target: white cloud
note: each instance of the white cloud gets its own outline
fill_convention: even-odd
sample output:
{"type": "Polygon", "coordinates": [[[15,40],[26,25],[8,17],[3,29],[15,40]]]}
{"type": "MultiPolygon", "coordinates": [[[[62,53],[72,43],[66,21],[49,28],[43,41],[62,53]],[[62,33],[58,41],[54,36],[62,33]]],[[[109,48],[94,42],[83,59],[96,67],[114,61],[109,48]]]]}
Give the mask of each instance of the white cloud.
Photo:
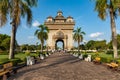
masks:
{"type": "Polygon", "coordinates": [[[40,24],[37,20],[33,22],[32,26],[36,27],[40,25],[40,24]]]}
{"type": "Polygon", "coordinates": [[[97,38],[97,41],[101,41],[105,39],[99,38],[97,38]]]}
{"type": "Polygon", "coordinates": [[[87,40],[83,40],[83,42],[87,43],[88,41],[87,40]]]}
{"type": "Polygon", "coordinates": [[[97,33],[91,33],[90,36],[91,38],[95,38],[100,36],[104,34],[100,32],[95,32],[97,33]]]}
{"type": "Polygon", "coordinates": [[[28,36],[28,39],[34,39],[36,37],[32,36],[28,36]]]}

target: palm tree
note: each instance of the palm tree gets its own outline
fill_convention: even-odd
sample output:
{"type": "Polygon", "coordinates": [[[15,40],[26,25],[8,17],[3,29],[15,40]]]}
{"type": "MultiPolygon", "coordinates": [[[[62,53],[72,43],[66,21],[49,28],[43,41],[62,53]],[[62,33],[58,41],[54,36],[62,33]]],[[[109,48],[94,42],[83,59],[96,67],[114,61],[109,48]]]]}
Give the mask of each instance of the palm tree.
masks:
{"type": "Polygon", "coordinates": [[[80,42],[84,41],[83,40],[83,35],[85,35],[85,32],[81,31],[81,27],[78,28],[77,26],[77,29],[72,32],[74,32],[73,39],[78,42],[78,53],[80,49],[79,46],[80,46],[80,42]]]}
{"type": "Polygon", "coordinates": [[[0,26],[4,26],[7,22],[8,19],[7,18],[9,15],[10,17],[11,22],[10,23],[12,27],[11,40],[10,44],[9,59],[10,59],[14,58],[15,46],[16,35],[17,29],[20,24],[21,20],[21,16],[23,17],[27,17],[27,23],[30,24],[31,24],[32,18],[32,13],[30,8],[33,6],[36,6],[37,0],[0,0],[0,26]]]}
{"type": "Polygon", "coordinates": [[[108,13],[110,16],[111,25],[112,39],[112,43],[114,54],[114,58],[118,58],[117,45],[117,37],[116,30],[115,17],[116,19],[119,13],[120,15],[120,0],[95,0],[96,6],[95,4],[95,9],[98,13],[98,16],[103,20],[105,20],[108,13]]]}
{"type": "Polygon", "coordinates": [[[40,28],[36,30],[35,35],[36,35],[39,40],[40,38],[41,44],[41,52],[42,54],[43,50],[44,41],[48,39],[48,33],[49,31],[47,26],[43,25],[39,25],[38,28],[40,28]]]}

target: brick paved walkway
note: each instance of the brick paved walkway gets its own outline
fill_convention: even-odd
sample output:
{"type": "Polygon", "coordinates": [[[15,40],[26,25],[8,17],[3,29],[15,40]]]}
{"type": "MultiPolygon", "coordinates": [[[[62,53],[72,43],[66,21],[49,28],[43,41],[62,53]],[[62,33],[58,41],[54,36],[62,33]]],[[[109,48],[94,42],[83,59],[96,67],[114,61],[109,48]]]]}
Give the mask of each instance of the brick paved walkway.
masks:
{"type": "Polygon", "coordinates": [[[53,54],[44,60],[41,60],[39,63],[32,66],[27,66],[19,70],[19,72],[17,74],[10,77],[9,80],[120,80],[120,73],[115,72],[111,72],[113,71],[107,69],[105,66],[101,65],[96,65],[91,62],[80,61],[79,59],[74,57],[69,54],[65,53],[64,54],[62,53],[55,53],[53,54]]]}

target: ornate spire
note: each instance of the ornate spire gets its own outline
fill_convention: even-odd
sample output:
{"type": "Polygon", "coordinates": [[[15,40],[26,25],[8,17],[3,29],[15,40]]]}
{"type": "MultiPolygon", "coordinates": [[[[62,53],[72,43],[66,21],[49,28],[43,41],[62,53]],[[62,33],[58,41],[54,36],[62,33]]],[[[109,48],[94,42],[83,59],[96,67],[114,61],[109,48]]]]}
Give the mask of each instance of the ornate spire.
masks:
{"type": "Polygon", "coordinates": [[[57,16],[62,16],[63,12],[62,11],[58,11],[57,14],[57,16]]]}

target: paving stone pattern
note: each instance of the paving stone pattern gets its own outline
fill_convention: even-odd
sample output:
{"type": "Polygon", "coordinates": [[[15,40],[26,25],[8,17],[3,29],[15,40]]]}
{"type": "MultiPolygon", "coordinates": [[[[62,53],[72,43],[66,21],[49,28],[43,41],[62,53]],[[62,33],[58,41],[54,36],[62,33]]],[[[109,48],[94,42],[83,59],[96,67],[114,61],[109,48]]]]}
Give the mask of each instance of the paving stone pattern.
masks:
{"type": "Polygon", "coordinates": [[[87,62],[82,60],[82,61],[75,57],[74,57],[71,55],[67,53],[63,53],[57,52],[53,54],[44,60],[40,60],[37,64],[31,66],[27,66],[19,70],[18,73],[10,77],[8,80],[120,80],[120,73],[119,73],[115,71],[114,72],[110,70],[107,69],[106,66],[100,65],[96,65],[91,62],[87,62]]]}

